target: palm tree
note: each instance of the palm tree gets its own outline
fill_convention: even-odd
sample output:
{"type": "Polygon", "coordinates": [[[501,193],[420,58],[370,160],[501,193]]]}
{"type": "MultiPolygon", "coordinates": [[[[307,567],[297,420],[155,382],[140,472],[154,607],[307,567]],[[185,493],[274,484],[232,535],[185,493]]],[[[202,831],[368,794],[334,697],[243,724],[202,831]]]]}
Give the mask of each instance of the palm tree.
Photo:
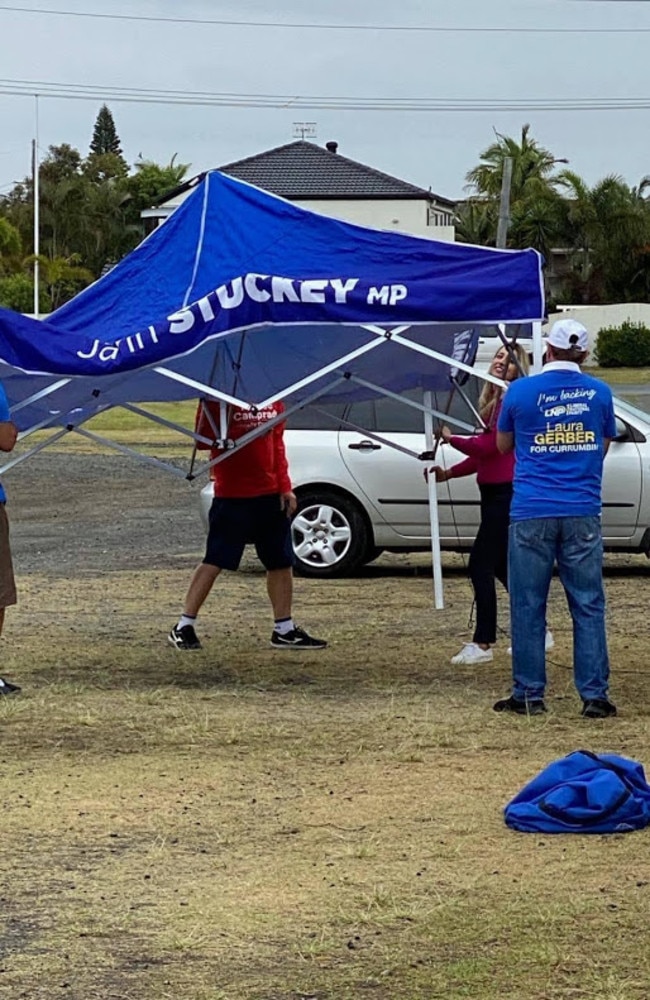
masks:
{"type": "Polygon", "coordinates": [[[553,168],[558,161],[550,151],[541,146],[529,136],[530,124],[525,124],[522,129],[519,143],[514,138],[496,133],[497,140],[484,150],[480,155],[481,163],[467,173],[466,178],[468,185],[478,193],[495,199],[500,196],[505,159],[509,157],[512,161],[511,203],[513,203],[525,196],[537,196],[553,187],[553,168]]]}
{"type": "MultiPolygon", "coordinates": [[[[553,172],[558,161],[551,152],[538,144],[530,135],[530,126],[526,124],[522,128],[520,140],[497,133],[497,140],[481,153],[481,163],[466,174],[468,185],[483,206],[480,215],[484,227],[491,223],[488,238],[484,233],[481,242],[493,245],[496,241],[498,208],[502,187],[505,161],[512,160],[512,175],[509,193],[511,222],[508,235],[508,245],[515,248],[535,247],[546,257],[557,243],[562,215],[557,188],[557,176],[553,172]]],[[[473,211],[468,208],[464,216],[461,212],[461,234],[464,230],[465,215],[471,217],[473,211]]]]}
{"type": "Polygon", "coordinates": [[[570,269],[567,279],[567,289],[572,300],[595,303],[647,300],[650,289],[650,208],[641,193],[648,185],[642,182],[638,189],[629,187],[619,175],[609,175],[590,188],[579,176],[566,170],[559,180],[568,195],[564,199],[564,245],[568,248],[570,269]]]}
{"type": "Polygon", "coordinates": [[[470,198],[458,205],[454,222],[456,234],[456,238],[463,242],[486,246],[494,245],[497,225],[497,209],[496,204],[492,199],[470,198]]]}
{"type": "Polygon", "coordinates": [[[81,266],[77,254],[70,257],[59,257],[37,256],[32,255],[24,260],[24,266],[30,271],[36,259],[38,259],[43,282],[43,286],[41,290],[43,296],[47,295],[47,301],[43,302],[45,312],[53,311],[93,281],[95,276],[87,269],[81,266]]]}

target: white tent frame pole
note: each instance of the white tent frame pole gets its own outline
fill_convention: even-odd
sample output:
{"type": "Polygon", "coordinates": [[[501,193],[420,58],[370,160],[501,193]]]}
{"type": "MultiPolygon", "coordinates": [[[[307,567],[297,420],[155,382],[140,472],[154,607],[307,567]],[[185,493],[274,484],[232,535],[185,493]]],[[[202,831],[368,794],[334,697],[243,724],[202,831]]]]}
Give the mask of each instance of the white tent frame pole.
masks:
{"type": "Polygon", "coordinates": [[[115,409],[121,408],[140,416],[144,417],[152,422],[168,428],[186,436],[209,443],[208,439],[201,438],[180,424],[164,418],[150,412],[134,404],[123,402],[115,406],[115,409]]]}
{"type": "MultiPolygon", "coordinates": [[[[58,440],[70,432],[70,428],[66,427],[56,432],[56,433],[33,447],[26,452],[12,458],[0,467],[0,475],[4,475],[4,473],[13,468],[44,449],[58,440]]],[[[25,434],[21,434],[21,439],[24,435],[25,434]]],[[[34,430],[39,428],[35,426],[34,430]]]]}
{"type": "Polygon", "coordinates": [[[391,449],[404,454],[411,458],[418,458],[419,454],[403,446],[388,440],[380,434],[369,431],[365,428],[342,417],[339,422],[344,425],[345,429],[352,429],[370,439],[375,440],[390,447],[391,449]]]}
{"type": "Polygon", "coordinates": [[[468,365],[463,362],[457,361],[448,356],[402,337],[400,334],[394,333],[390,339],[415,351],[433,359],[441,361],[449,366],[479,377],[484,380],[500,386],[503,386],[503,381],[485,372],[478,373],[473,367],[468,365]]]}
{"type": "Polygon", "coordinates": [[[276,393],[257,404],[260,409],[281,400],[302,388],[335,371],[347,363],[386,343],[387,339],[383,330],[382,336],[375,340],[336,360],[311,375],[306,377],[276,393]]]}
{"type": "Polygon", "coordinates": [[[43,398],[70,383],[71,379],[67,378],[59,380],[40,390],[28,397],[18,402],[11,407],[11,414],[18,412],[26,406],[43,398]]]}
{"type": "Polygon", "coordinates": [[[251,404],[240,400],[205,384],[160,366],[156,366],[152,370],[160,375],[197,391],[197,395],[206,395],[218,401],[223,401],[232,405],[250,408],[251,404]]]}
{"type": "Polygon", "coordinates": [[[222,401],[219,404],[220,435],[223,441],[227,438],[228,430],[228,421],[227,404],[222,401]]]}
{"type": "MultiPolygon", "coordinates": [[[[294,412],[305,407],[329,392],[332,388],[348,379],[342,377],[288,409],[275,420],[265,422],[264,426],[251,431],[237,440],[235,448],[241,448],[255,438],[266,432],[277,423],[286,419],[294,412]]],[[[405,398],[391,391],[382,389],[373,383],[355,376],[350,376],[349,381],[377,391],[419,411],[425,416],[447,419],[447,414],[405,398]]],[[[345,418],[331,417],[337,422],[412,458],[418,458],[419,454],[359,425],[345,418]]],[[[234,448],[229,448],[221,455],[197,468],[195,472],[196,476],[224,460],[234,448]]],[[[460,420],[454,420],[458,426],[471,432],[475,430],[475,426],[460,420]]],[[[203,437],[193,434],[194,439],[203,443],[210,443],[203,437]]]]}
{"type": "Polygon", "coordinates": [[[454,391],[458,392],[470,411],[473,413],[476,419],[476,426],[472,426],[464,423],[453,417],[445,414],[445,419],[449,422],[468,429],[474,434],[477,426],[486,429],[487,425],[463,388],[458,382],[452,380],[454,391]]]}
{"type": "Polygon", "coordinates": [[[539,321],[533,321],[532,326],[533,356],[533,364],[532,369],[534,374],[540,372],[542,368],[543,351],[542,334],[542,323],[539,321]]]}
{"type": "Polygon", "coordinates": [[[78,427],[74,427],[69,431],[92,441],[128,456],[168,471],[181,478],[188,478],[184,471],[153,457],[134,450],[95,433],[78,427]]]}
{"type": "MultiPolygon", "coordinates": [[[[429,473],[427,477],[431,531],[431,542],[434,600],[434,605],[437,610],[443,609],[444,605],[440,537],[439,513],[438,508],[436,475],[429,473]]],[[[433,418],[431,410],[432,394],[430,390],[425,390],[424,399],[427,409],[424,414],[424,426],[426,450],[432,452],[434,447],[433,418]]]]}
{"type": "MultiPolygon", "coordinates": [[[[350,376],[349,381],[363,386],[378,392],[383,396],[392,398],[404,405],[418,410],[424,414],[428,412],[441,419],[448,420],[463,429],[473,432],[475,431],[475,426],[464,421],[450,417],[446,414],[434,408],[428,409],[425,404],[421,404],[414,400],[407,399],[399,394],[381,387],[357,376],[350,376]]],[[[468,408],[475,412],[470,403],[468,408]]]]}
{"type": "MultiPolygon", "coordinates": [[[[17,440],[22,442],[23,441],[34,433],[38,431],[51,426],[57,415],[52,413],[51,415],[24,430],[19,432],[17,440]]],[[[70,429],[67,427],[63,429],[70,429]]]]}
{"type": "MultiPolygon", "coordinates": [[[[295,411],[303,408],[338,384],[346,380],[341,377],[300,402],[292,407],[286,409],[279,415],[238,438],[236,442],[231,442],[231,447],[225,448],[223,454],[198,467],[191,478],[195,478],[227,458],[234,450],[239,449],[256,438],[266,433],[277,424],[285,421],[295,411]]],[[[193,434],[194,439],[209,444],[203,437],[193,434]]],[[[226,427],[222,441],[226,442],[227,427],[226,427]]],[[[244,408],[251,409],[251,404],[244,404],[244,408]]]]}
{"type": "MultiPolygon", "coordinates": [[[[255,405],[260,409],[273,404],[303,387],[310,384],[337,369],[349,361],[361,356],[386,342],[386,331],[377,332],[373,330],[377,339],[340,358],[305,378],[283,389],[255,405]]],[[[156,366],[153,370],[161,375],[195,390],[200,394],[237,406],[241,406],[247,409],[251,408],[250,402],[244,401],[185,376],[160,366],[156,366]]]]}

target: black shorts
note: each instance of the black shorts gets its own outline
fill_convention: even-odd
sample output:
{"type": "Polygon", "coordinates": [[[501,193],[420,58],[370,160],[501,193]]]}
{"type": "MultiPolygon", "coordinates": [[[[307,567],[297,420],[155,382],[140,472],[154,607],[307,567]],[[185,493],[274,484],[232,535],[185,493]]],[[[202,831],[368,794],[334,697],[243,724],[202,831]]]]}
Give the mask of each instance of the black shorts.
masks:
{"type": "Polygon", "coordinates": [[[205,556],[203,562],[226,570],[236,570],[240,563],[244,548],[248,544],[254,544],[258,557],[268,571],[293,567],[294,557],[291,539],[290,520],[282,506],[279,493],[250,498],[214,498],[209,513],[209,529],[205,556]]]}

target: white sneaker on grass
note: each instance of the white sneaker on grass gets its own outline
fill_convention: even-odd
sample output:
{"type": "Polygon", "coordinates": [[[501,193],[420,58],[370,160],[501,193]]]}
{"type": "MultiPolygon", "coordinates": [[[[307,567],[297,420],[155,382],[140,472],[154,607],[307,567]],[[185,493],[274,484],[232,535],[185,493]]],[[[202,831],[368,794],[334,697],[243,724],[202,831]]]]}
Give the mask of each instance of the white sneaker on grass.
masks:
{"type": "Polygon", "coordinates": [[[452,664],[475,664],[491,662],[493,659],[493,654],[491,649],[482,649],[477,643],[471,642],[464,645],[460,652],[450,659],[452,664]]]}
{"type": "MultiPolygon", "coordinates": [[[[548,652],[554,648],[555,644],[554,638],[552,633],[550,629],[546,629],[545,638],[545,652],[548,652]]],[[[512,655],[512,648],[513,647],[509,646],[507,651],[508,655],[512,655]]]]}

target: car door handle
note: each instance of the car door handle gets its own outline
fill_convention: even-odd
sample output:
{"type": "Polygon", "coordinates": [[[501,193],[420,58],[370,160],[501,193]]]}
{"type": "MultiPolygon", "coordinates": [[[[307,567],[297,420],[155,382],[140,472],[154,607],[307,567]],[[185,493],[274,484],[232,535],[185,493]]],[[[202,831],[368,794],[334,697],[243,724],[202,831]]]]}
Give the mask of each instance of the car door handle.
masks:
{"type": "Polygon", "coordinates": [[[379,450],[381,449],[381,445],[370,440],[366,439],[348,444],[348,449],[355,450],[366,451],[379,450]]]}

